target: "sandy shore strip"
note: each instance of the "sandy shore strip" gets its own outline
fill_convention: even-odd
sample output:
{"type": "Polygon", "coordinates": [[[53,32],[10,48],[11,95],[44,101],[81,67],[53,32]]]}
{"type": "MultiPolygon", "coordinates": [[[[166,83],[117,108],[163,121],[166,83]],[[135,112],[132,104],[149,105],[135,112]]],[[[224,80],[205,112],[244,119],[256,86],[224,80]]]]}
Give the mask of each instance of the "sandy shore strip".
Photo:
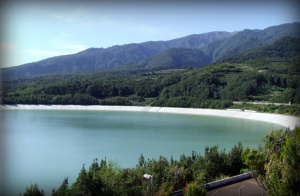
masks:
{"type": "Polygon", "coordinates": [[[286,127],[290,127],[292,130],[296,125],[300,125],[300,119],[299,117],[284,115],[273,114],[263,113],[259,113],[251,111],[229,110],[207,109],[185,108],[158,107],[131,106],[112,106],[90,105],[27,105],[18,104],[14,105],[0,105],[0,110],[84,110],[107,111],[125,111],[148,112],[173,113],[183,114],[202,115],[211,115],[237,118],[269,122],[282,125],[286,127]]]}

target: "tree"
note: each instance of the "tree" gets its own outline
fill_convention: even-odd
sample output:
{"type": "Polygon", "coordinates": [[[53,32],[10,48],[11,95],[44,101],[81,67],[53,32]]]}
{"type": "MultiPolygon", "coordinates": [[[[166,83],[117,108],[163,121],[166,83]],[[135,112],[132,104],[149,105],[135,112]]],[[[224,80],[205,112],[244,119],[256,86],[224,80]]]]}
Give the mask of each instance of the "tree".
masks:
{"type": "Polygon", "coordinates": [[[146,167],[146,162],[142,153],[139,159],[139,163],[138,166],[141,166],[146,167]]]}
{"type": "Polygon", "coordinates": [[[37,184],[36,183],[33,185],[31,184],[29,188],[27,186],[26,188],[26,192],[22,195],[25,196],[45,196],[44,190],[39,190],[39,188],[37,184]]]}
{"type": "Polygon", "coordinates": [[[227,171],[224,173],[231,176],[236,175],[237,175],[240,173],[240,169],[243,168],[245,168],[245,166],[241,156],[243,151],[243,146],[240,141],[239,143],[238,141],[238,146],[236,145],[232,148],[230,152],[228,152],[228,154],[227,159],[223,158],[226,160],[226,167],[227,171]]]}
{"type": "Polygon", "coordinates": [[[60,187],[57,190],[53,189],[52,192],[51,196],[63,196],[70,195],[70,190],[68,184],[68,178],[65,178],[62,183],[60,187]]]}
{"type": "Polygon", "coordinates": [[[282,130],[272,130],[269,134],[264,136],[264,146],[259,149],[251,149],[248,147],[243,151],[242,156],[245,161],[245,164],[248,165],[252,172],[252,174],[259,186],[263,187],[271,195],[299,195],[300,189],[300,128],[298,126],[292,131],[288,129],[284,131],[282,130]]]}

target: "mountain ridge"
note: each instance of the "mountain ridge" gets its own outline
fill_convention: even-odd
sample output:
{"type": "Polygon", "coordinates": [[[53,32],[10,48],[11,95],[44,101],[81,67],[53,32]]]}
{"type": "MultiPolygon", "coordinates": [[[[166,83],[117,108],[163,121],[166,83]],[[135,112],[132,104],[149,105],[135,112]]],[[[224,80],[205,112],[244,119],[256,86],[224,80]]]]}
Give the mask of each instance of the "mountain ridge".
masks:
{"type": "MultiPolygon", "coordinates": [[[[188,42],[190,37],[195,37],[195,35],[190,35],[180,38],[174,39],[167,41],[150,41],[139,43],[135,43],[120,45],[122,46],[117,45],[106,48],[90,48],[84,51],[79,52],[75,54],[66,55],[48,58],[40,61],[9,68],[2,68],[2,77],[15,77],[58,72],[64,71],[71,72],[90,70],[98,68],[101,68],[105,70],[113,69],[125,63],[132,61],[139,62],[166,49],[173,47],[181,47],[188,42]]],[[[224,38],[230,36],[231,33],[223,31],[215,31],[210,33],[198,34],[199,39],[193,44],[199,46],[204,42],[208,43],[214,40],[224,38]]]]}
{"type": "Polygon", "coordinates": [[[157,54],[169,48],[197,48],[203,51],[209,60],[205,60],[206,64],[212,63],[218,60],[241,52],[248,49],[265,45],[274,40],[286,35],[300,37],[300,23],[292,23],[269,27],[263,30],[246,30],[235,32],[216,31],[207,33],[190,35],[180,38],[164,41],[150,41],[139,43],[126,44],[121,46],[117,45],[106,48],[91,48],[74,54],[48,58],[40,61],[9,68],[2,68],[2,77],[15,77],[60,72],[73,72],[97,69],[110,70],[118,67],[129,62],[140,62],[147,58],[157,54]]]}
{"type": "Polygon", "coordinates": [[[246,29],[242,31],[237,32],[235,35],[223,40],[219,40],[208,44],[205,46],[200,48],[207,54],[205,55],[211,56],[213,62],[218,60],[241,52],[245,50],[265,45],[269,44],[282,37],[287,36],[300,37],[300,23],[296,22],[295,23],[278,25],[279,26],[273,26],[266,28],[263,30],[252,30],[246,29]]]}

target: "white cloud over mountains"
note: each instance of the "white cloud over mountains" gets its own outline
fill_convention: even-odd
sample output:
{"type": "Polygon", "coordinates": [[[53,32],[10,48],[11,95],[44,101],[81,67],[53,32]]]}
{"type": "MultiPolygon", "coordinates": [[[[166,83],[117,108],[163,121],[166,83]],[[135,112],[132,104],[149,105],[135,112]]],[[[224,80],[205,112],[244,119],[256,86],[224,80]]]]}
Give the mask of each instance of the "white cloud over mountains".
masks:
{"type": "Polygon", "coordinates": [[[78,52],[81,51],[82,51],[88,48],[87,46],[81,45],[66,45],[66,49],[67,48],[78,51],[78,52]]]}
{"type": "Polygon", "coordinates": [[[69,54],[71,53],[59,52],[52,51],[36,50],[22,50],[19,52],[24,53],[32,54],[37,55],[48,55],[52,56],[65,55],[69,54]]]}
{"type": "Polygon", "coordinates": [[[55,37],[51,40],[51,44],[55,49],[62,50],[66,51],[66,50],[70,53],[79,52],[84,50],[90,47],[80,44],[79,45],[77,41],[74,40],[77,40],[77,36],[73,35],[74,34],[63,33],[56,37],[55,37]]]}

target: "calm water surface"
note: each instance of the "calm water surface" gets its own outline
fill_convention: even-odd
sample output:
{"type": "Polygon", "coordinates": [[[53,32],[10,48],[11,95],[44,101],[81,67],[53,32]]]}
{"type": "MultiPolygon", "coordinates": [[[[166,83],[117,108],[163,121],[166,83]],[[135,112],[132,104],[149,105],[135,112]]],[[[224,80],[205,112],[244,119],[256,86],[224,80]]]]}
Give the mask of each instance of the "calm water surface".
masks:
{"type": "Polygon", "coordinates": [[[69,177],[69,185],[75,181],[84,163],[88,169],[94,158],[117,160],[121,167],[135,167],[142,152],[146,159],[157,158],[161,155],[170,158],[172,154],[178,160],[181,154],[191,155],[193,149],[203,155],[205,146],[213,146],[218,144],[219,149],[229,150],[240,141],[243,145],[257,148],[262,142],[262,137],[272,129],[282,128],[283,126],[264,122],[224,117],[173,114],[138,112],[92,111],[66,111],[32,110],[17,110],[13,111],[1,111],[1,177],[1,195],[18,195],[25,192],[25,186],[30,186],[30,182],[38,184],[40,189],[44,189],[47,196],[51,194],[52,188],[58,188],[65,177],[69,177]]]}

